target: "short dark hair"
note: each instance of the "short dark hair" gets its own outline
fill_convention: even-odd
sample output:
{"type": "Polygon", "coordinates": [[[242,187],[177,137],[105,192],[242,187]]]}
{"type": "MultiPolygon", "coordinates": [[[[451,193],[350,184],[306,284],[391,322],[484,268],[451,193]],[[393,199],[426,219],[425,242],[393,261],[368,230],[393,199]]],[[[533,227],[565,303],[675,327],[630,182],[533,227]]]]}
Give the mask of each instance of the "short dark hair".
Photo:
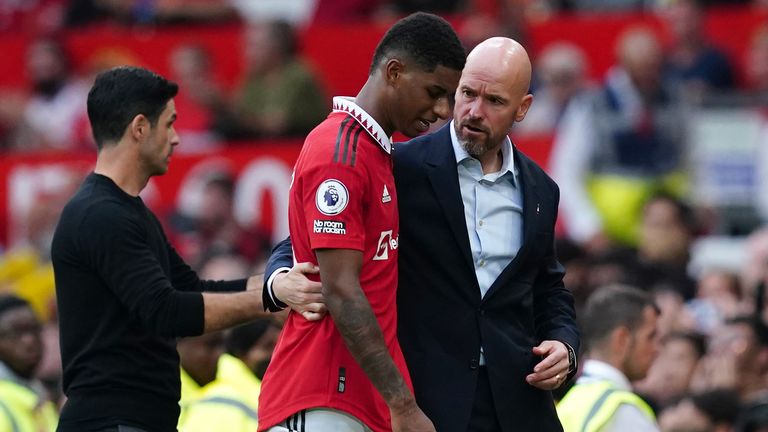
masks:
{"type": "Polygon", "coordinates": [[[432,72],[440,65],[455,70],[461,71],[465,65],[466,54],[454,30],[446,20],[436,15],[422,12],[417,12],[400,20],[389,29],[379,43],[375,51],[369,71],[370,76],[384,59],[393,54],[403,55],[414,61],[426,72],[432,72]]]}
{"type": "Polygon", "coordinates": [[[279,48],[277,49],[287,58],[292,58],[296,56],[298,52],[298,42],[296,34],[292,25],[288,22],[284,20],[276,20],[267,24],[268,26],[269,35],[279,48]]]}
{"type": "Polygon", "coordinates": [[[729,389],[718,388],[690,395],[691,402],[715,424],[725,423],[731,425],[735,423],[742,407],[738,393],[729,389]]]}
{"type": "Polygon", "coordinates": [[[753,333],[757,344],[761,347],[768,347],[768,326],[759,316],[742,314],[731,317],[725,320],[724,325],[743,325],[749,327],[753,333]]]}
{"type": "Polygon", "coordinates": [[[137,115],[142,114],[147,117],[151,124],[155,125],[167,104],[178,92],[178,85],[145,68],[120,66],[103,72],[98,75],[89,93],[87,102],[88,114],[96,144],[99,150],[107,142],[117,142],[123,135],[126,128],[137,115]]]}
{"type": "Polygon", "coordinates": [[[643,312],[646,307],[652,307],[658,315],[659,309],[655,304],[650,294],[632,286],[616,284],[602,287],[596,290],[587,300],[582,319],[584,337],[588,350],[601,342],[615,329],[621,327],[626,327],[631,331],[636,330],[643,323],[643,312]]]}
{"type": "Polygon", "coordinates": [[[671,341],[680,340],[689,343],[694,350],[696,355],[699,359],[705,355],[707,350],[707,339],[703,334],[693,331],[672,331],[664,337],[663,342],[665,344],[671,341]]]}
{"type": "Polygon", "coordinates": [[[235,327],[226,335],[225,342],[225,349],[227,353],[236,356],[241,356],[245,354],[257,343],[270,327],[275,326],[271,319],[258,319],[248,323],[235,327]]]}
{"type": "Polygon", "coordinates": [[[666,202],[670,204],[675,208],[679,222],[691,233],[696,233],[698,230],[698,222],[693,208],[682,199],[666,191],[657,191],[649,198],[645,204],[646,210],[652,203],[659,202],[666,202]]]}
{"type": "Polygon", "coordinates": [[[7,311],[15,309],[21,307],[31,308],[29,302],[24,299],[13,294],[2,294],[0,297],[0,316],[3,316],[7,311]]]}

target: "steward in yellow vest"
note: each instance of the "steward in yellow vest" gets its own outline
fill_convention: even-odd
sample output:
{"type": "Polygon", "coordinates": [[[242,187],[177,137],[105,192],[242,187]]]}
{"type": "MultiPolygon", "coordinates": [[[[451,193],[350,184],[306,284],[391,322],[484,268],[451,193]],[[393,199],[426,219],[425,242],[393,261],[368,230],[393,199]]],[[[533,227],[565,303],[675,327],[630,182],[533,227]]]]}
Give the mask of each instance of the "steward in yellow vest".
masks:
{"type": "Polygon", "coordinates": [[[583,364],[582,374],[574,385],[557,404],[557,413],[565,432],[655,432],[659,430],[653,411],[648,404],[632,392],[631,382],[645,377],[658,351],[657,323],[659,311],[649,294],[635,287],[615,285],[599,288],[587,300],[582,317],[583,336],[588,348],[587,359],[583,364]]]}
{"type": "Polygon", "coordinates": [[[42,358],[43,348],[40,323],[29,304],[21,298],[10,295],[1,295],[0,300],[0,432],[53,432],[56,428],[58,417],[56,406],[50,401],[42,384],[34,377],[34,373],[42,358]]]}
{"type": "Polygon", "coordinates": [[[638,396],[630,391],[619,388],[611,381],[596,380],[576,384],[557,405],[557,411],[565,432],[600,432],[606,430],[606,426],[622,423],[617,413],[622,406],[630,406],[636,409],[636,412],[647,417],[642,421],[635,422],[635,426],[640,426],[644,423],[648,424],[648,430],[655,430],[655,415],[650,406],[638,396]]]}

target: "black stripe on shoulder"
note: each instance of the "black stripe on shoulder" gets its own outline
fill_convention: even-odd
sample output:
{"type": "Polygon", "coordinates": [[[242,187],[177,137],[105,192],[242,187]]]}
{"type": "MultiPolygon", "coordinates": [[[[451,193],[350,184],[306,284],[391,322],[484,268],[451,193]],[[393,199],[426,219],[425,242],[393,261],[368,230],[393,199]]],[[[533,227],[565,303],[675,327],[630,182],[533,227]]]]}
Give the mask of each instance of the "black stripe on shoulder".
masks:
{"type": "Polygon", "coordinates": [[[355,133],[353,141],[351,159],[350,166],[355,166],[356,154],[358,142],[359,137],[364,128],[360,127],[355,133]]]}
{"type": "Polygon", "coordinates": [[[344,147],[343,156],[341,160],[341,164],[347,164],[349,151],[350,138],[353,132],[361,127],[359,123],[355,121],[354,125],[350,126],[347,130],[344,141],[344,147]]]}
{"type": "Polygon", "coordinates": [[[338,158],[341,140],[341,138],[345,128],[352,118],[351,116],[347,116],[340,124],[337,136],[333,158],[334,163],[338,162],[338,158]]]}

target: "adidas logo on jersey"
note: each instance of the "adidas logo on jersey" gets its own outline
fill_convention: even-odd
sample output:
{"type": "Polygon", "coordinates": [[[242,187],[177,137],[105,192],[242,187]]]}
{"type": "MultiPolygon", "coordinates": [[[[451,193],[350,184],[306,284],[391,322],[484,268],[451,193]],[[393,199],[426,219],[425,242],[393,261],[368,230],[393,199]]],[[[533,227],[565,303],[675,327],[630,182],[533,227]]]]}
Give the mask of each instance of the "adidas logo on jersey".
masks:
{"type": "Polygon", "coordinates": [[[384,185],[383,193],[382,198],[382,203],[387,203],[391,201],[392,199],[389,193],[386,185],[384,185]]]}

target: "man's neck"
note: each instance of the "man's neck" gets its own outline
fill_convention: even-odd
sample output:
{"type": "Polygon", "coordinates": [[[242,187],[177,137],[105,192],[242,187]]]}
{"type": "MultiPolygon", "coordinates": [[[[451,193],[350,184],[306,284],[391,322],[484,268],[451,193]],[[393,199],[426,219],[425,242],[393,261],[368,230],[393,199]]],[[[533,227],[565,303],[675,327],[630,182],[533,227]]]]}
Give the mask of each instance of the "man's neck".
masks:
{"type": "Polygon", "coordinates": [[[478,157],[484,174],[494,173],[500,171],[503,164],[503,154],[501,148],[501,143],[478,157]]]}
{"type": "Polygon", "coordinates": [[[137,197],[144,188],[149,180],[149,176],[145,174],[139,165],[137,158],[132,155],[128,155],[126,150],[118,144],[113,146],[109,145],[103,147],[99,153],[94,171],[96,173],[108,177],[121,189],[129,195],[137,197]]]}
{"type": "Polygon", "coordinates": [[[379,124],[386,134],[386,136],[391,136],[394,132],[394,127],[388,119],[388,114],[382,103],[383,96],[378,89],[380,85],[376,76],[370,76],[355,98],[355,103],[367,113],[379,124]]]}

